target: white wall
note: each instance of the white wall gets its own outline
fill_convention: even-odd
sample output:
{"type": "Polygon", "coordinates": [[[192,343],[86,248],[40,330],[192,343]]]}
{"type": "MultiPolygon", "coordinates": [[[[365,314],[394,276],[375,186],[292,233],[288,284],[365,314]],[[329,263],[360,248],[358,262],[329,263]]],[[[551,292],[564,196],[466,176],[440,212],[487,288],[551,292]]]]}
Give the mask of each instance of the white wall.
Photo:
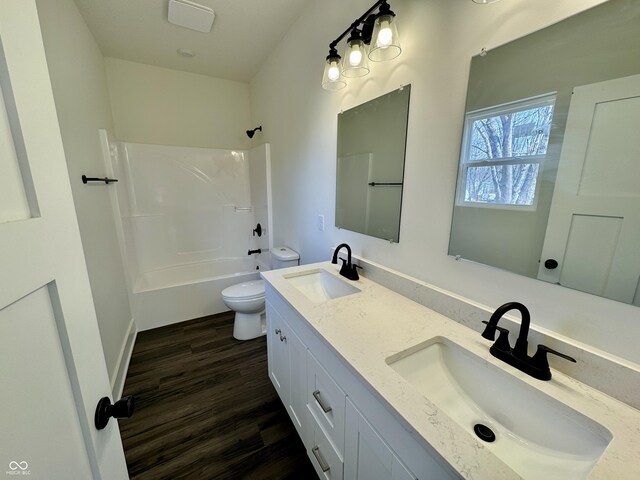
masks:
{"type": "Polygon", "coordinates": [[[80,179],[82,174],[90,176],[104,176],[105,168],[97,130],[102,128],[113,131],[103,59],[101,52],[72,0],[38,0],[37,4],[46,54],[70,178],[73,195],[108,372],[113,383],[131,321],[131,314],[108,188],[103,185],[83,185],[80,179]]]}
{"type": "Polygon", "coordinates": [[[470,59],[484,47],[489,49],[541,28],[596,4],[603,0],[536,0],[507,0],[489,5],[479,5],[467,0],[394,0],[390,3],[397,16],[404,53],[395,61],[374,65],[370,76],[351,80],[346,89],[333,93],[322,90],[320,84],[328,44],[371,4],[370,0],[311,2],[251,83],[252,123],[264,125],[263,140],[271,143],[274,202],[274,243],[288,245],[299,251],[304,263],[326,260],[331,246],[346,240],[360,255],[492,307],[514,300],[522,301],[531,309],[533,323],[640,364],[636,339],[640,337],[640,309],[469,262],[457,262],[447,256],[448,244],[470,59]],[[400,244],[392,244],[334,227],[337,113],[342,109],[347,109],[408,83],[412,83],[400,244]],[[317,214],[325,214],[327,228],[323,233],[316,229],[317,214]]]}
{"type": "Polygon", "coordinates": [[[233,149],[246,149],[251,145],[244,131],[252,127],[249,110],[249,84],[111,58],[105,58],[108,84],[117,140],[129,142],[165,145],[233,149]]]}

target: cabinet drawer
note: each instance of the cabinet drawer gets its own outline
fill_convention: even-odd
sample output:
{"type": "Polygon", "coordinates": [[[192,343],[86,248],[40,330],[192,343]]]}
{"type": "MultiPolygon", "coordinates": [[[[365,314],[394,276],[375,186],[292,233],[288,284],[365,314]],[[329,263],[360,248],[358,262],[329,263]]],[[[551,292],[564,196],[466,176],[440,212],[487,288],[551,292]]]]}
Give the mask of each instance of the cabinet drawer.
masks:
{"type": "Polygon", "coordinates": [[[340,455],[342,455],[344,450],[345,399],[346,395],[312,354],[308,350],[307,357],[307,399],[310,411],[317,422],[322,427],[340,455]]]}
{"type": "Polygon", "coordinates": [[[334,445],[328,438],[312,412],[310,406],[308,406],[309,430],[308,436],[309,442],[307,445],[307,453],[320,479],[325,480],[343,480],[343,462],[342,457],[336,450],[334,445]]]}

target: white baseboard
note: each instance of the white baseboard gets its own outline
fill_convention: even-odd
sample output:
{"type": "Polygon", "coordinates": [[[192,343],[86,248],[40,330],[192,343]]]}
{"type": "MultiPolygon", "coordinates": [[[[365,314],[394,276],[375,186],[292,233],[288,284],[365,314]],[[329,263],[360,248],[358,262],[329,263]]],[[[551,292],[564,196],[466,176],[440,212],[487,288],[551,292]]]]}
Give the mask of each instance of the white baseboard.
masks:
{"type": "Polygon", "coordinates": [[[132,318],[129,325],[125,339],[122,345],[116,368],[112,379],[111,380],[111,389],[114,401],[115,401],[121,398],[131,357],[137,334],[137,328],[134,319],[132,318]]]}

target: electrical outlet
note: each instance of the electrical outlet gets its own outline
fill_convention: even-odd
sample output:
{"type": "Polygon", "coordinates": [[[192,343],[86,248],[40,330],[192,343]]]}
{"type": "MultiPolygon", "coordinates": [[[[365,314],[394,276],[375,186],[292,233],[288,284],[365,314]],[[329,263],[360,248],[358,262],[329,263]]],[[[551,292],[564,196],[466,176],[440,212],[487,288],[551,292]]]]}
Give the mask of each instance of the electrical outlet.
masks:
{"type": "Polygon", "coordinates": [[[325,229],[324,215],[319,214],[317,218],[317,227],[319,231],[324,231],[325,229]]]}

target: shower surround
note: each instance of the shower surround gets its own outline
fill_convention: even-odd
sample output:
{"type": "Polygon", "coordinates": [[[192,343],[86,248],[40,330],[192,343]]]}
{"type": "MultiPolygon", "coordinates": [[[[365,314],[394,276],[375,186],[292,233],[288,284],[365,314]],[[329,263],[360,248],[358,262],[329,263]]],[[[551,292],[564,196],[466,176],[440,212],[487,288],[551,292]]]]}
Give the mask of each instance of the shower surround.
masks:
{"type": "Polygon", "coordinates": [[[107,155],[107,173],[119,179],[112,197],[116,217],[120,219],[119,232],[122,253],[127,272],[132,310],[139,331],[228,310],[221,299],[221,291],[228,286],[244,281],[258,279],[260,270],[268,269],[270,262],[268,251],[271,245],[269,202],[270,192],[270,164],[268,143],[248,151],[110,142],[107,155]],[[260,238],[252,232],[259,222],[264,232],[260,238]],[[262,248],[266,253],[248,256],[248,250],[262,248]]]}

